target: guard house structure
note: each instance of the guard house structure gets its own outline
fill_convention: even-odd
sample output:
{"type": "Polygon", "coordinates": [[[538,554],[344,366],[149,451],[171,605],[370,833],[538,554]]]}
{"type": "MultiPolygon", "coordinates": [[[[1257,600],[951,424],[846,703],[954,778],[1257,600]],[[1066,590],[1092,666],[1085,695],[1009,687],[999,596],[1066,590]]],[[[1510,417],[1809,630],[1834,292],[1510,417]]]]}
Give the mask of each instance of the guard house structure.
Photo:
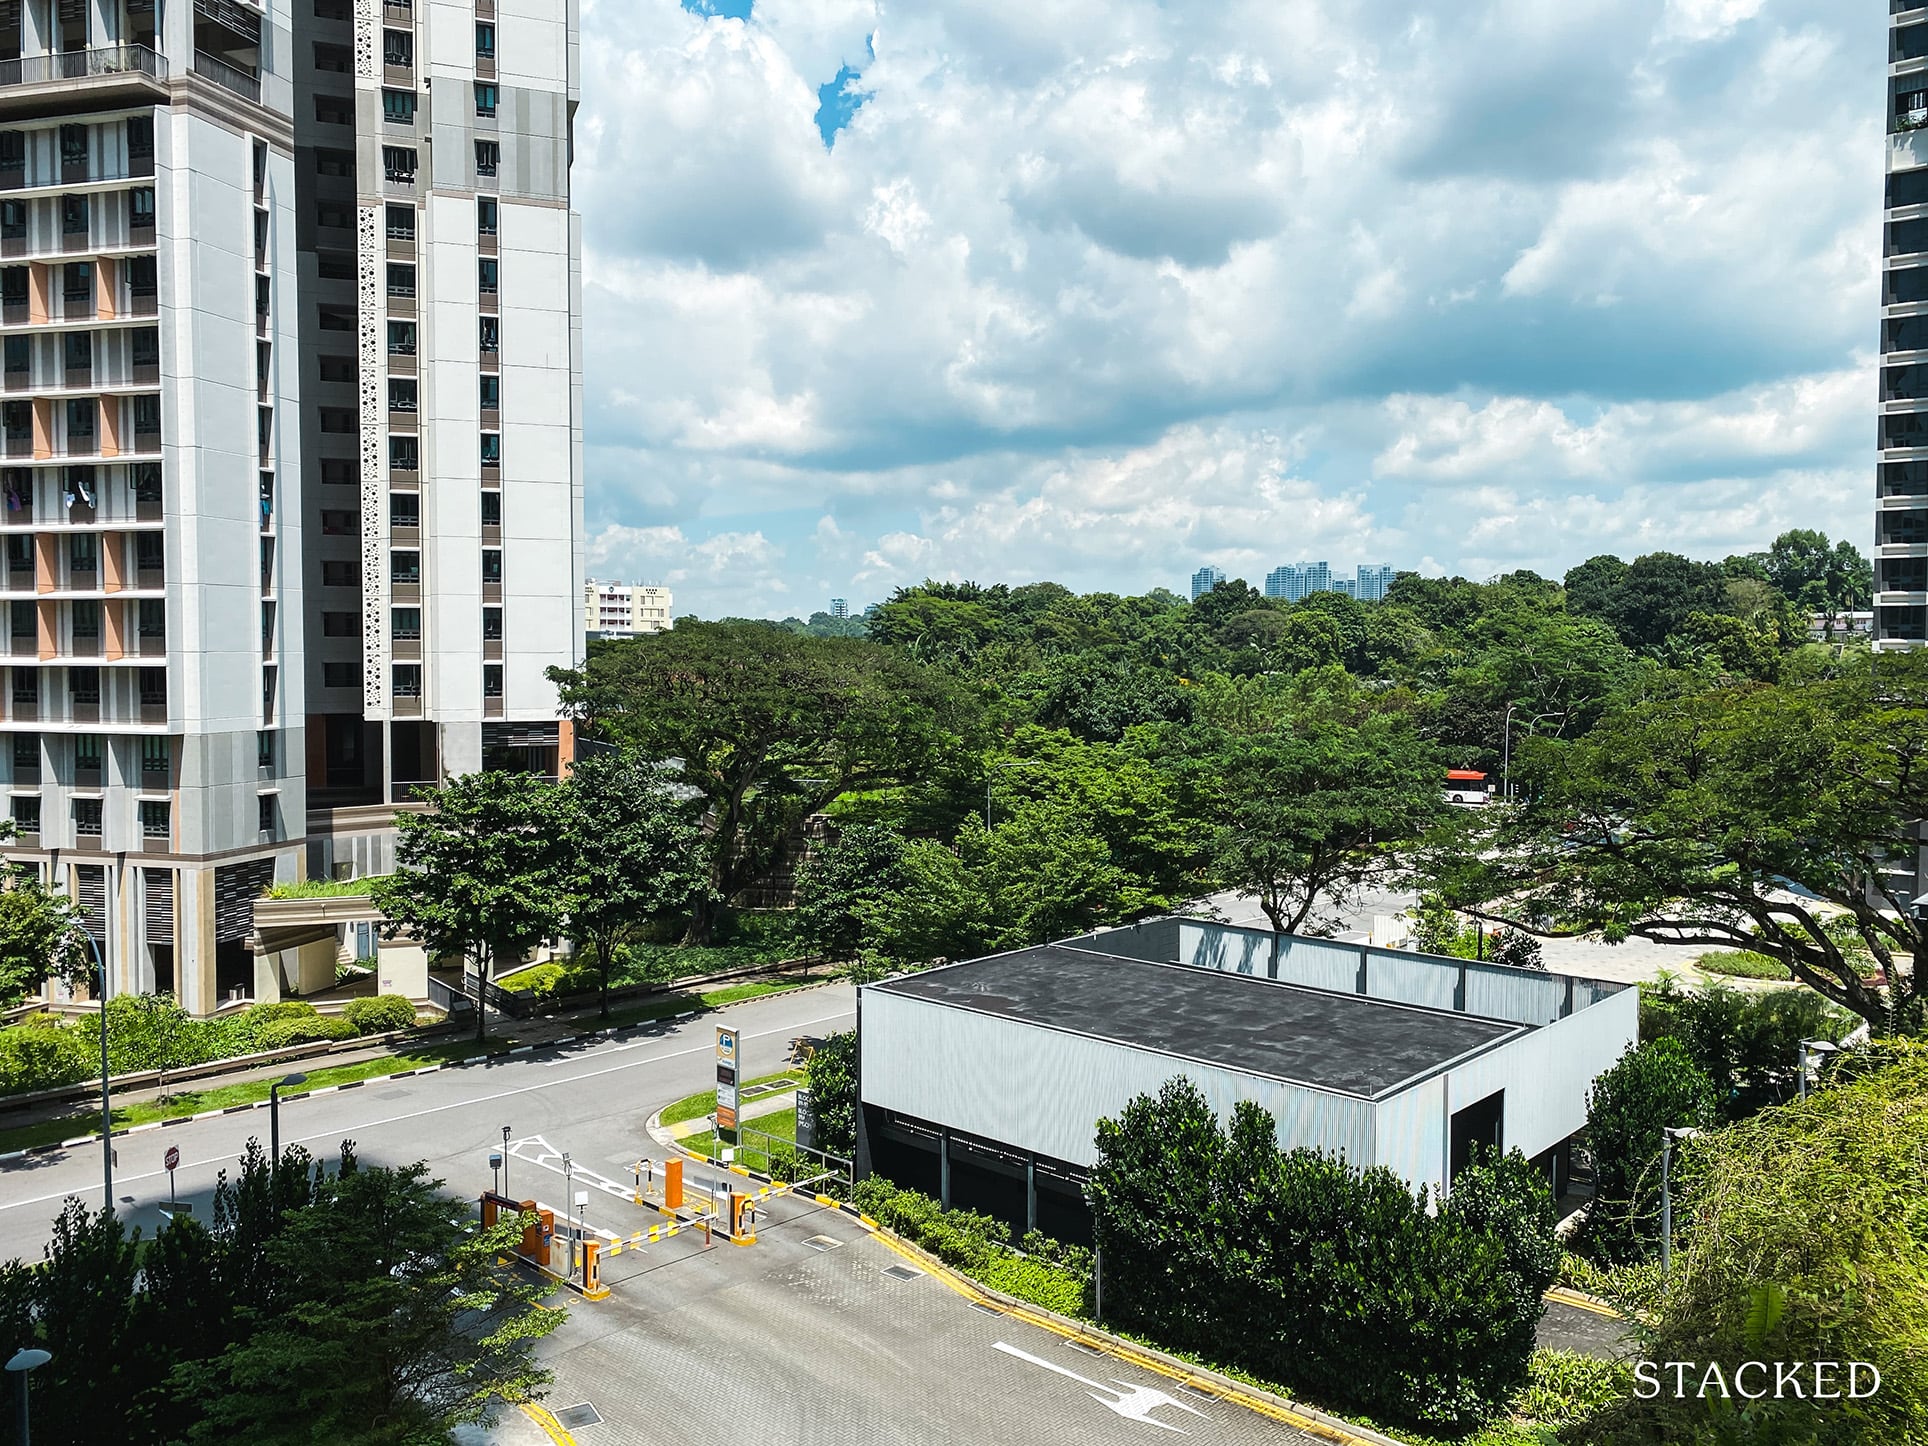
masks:
{"type": "Polygon", "coordinates": [[[1570,1138],[1584,1125],[1589,1085],[1638,1040],[1638,992],[1629,985],[1387,949],[1167,918],[869,984],[859,991],[861,1101],[857,1168],[1064,1240],[1088,1240],[1091,1226],[1080,1188],[1095,1158],[1096,1123],[1183,1074],[1227,1117],[1237,1102],[1250,1099],[1275,1117],[1281,1148],[1322,1148],[1361,1166],[1381,1165],[1441,1197],[1480,1145],[1522,1150],[1565,1192],[1570,1138]]]}

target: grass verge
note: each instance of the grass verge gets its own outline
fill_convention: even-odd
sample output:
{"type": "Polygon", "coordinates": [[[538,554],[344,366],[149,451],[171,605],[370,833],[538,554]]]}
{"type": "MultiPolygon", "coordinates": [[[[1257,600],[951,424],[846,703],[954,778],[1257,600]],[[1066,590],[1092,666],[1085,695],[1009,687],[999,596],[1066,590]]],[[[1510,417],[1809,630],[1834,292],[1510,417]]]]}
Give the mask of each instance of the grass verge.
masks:
{"type": "Polygon", "coordinates": [[[1786,967],[1778,961],[1767,956],[1750,951],[1710,951],[1697,956],[1696,967],[1702,972],[1719,976],[1759,980],[1786,980],[1791,977],[1786,967]]]}

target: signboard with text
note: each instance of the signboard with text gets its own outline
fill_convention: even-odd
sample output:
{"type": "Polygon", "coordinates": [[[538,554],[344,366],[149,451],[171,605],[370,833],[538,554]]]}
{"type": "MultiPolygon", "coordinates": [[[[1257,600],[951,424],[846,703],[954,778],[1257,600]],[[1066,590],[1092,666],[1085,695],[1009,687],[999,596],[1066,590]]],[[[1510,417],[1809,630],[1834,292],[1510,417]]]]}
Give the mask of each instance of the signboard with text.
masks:
{"type": "Polygon", "coordinates": [[[717,1104],[716,1121],[718,1130],[734,1131],[737,1127],[738,1093],[738,1030],[718,1026],[716,1044],[717,1104]]]}

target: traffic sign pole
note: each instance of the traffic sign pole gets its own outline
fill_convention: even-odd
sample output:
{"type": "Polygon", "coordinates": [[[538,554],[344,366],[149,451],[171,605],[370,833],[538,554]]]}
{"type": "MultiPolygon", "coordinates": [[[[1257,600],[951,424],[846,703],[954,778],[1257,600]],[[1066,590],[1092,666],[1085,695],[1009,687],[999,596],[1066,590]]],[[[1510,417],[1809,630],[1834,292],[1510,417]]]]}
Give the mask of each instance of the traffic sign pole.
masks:
{"type": "Polygon", "coordinates": [[[175,1173],[180,1161],[180,1152],[178,1146],[170,1146],[164,1153],[164,1167],[169,1174],[170,1196],[170,1212],[177,1203],[175,1185],[175,1173]]]}

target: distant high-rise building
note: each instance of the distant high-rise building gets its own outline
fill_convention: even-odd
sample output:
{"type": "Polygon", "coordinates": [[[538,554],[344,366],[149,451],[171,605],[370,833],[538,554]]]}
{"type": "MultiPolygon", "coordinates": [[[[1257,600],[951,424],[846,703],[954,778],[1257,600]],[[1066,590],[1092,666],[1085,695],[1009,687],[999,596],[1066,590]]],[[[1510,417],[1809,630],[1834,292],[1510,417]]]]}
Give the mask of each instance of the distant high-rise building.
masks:
{"type": "Polygon", "coordinates": [[[654,585],[601,582],[591,579],[585,583],[584,627],[590,637],[617,638],[668,630],[671,626],[672,593],[668,588],[654,585]]]}
{"type": "Polygon", "coordinates": [[[849,616],[849,608],[847,600],[839,597],[829,599],[829,616],[835,620],[846,620],[849,616]]]}
{"type": "Polygon", "coordinates": [[[1358,597],[1356,579],[1338,578],[1332,580],[1330,590],[1352,598],[1358,597]]]}
{"type": "Polygon", "coordinates": [[[1357,571],[1356,595],[1360,601],[1382,601],[1397,575],[1393,566],[1380,564],[1360,564],[1357,571]]]}
{"type": "Polygon", "coordinates": [[[1209,564],[1195,571],[1191,579],[1191,596],[1193,600],[1213,590],[1226,576],[1222,570],[1209,564]]]}
{"type": "Polygon", "coordinates": [[[1301,563],[1300,569],[1303,580],[1303,596],[1316,592],[1333,590],[1331,570],[1329,564],[1324,561],[1301,563]]]}
{"type": "Polygon", "coordinates": [[[1302,584],[1297,566],[1285,565],[1274,569],[1266,575],[1263,592],[1267,598],[1290,600],[1297,600],[1302,594],[1302,584]]]}
{"type": "Polygon", "coordinates": [[[1883,361],[1878,398],[1880,451],[1874,542],[1876,647],[1911,648],[1928,641],[1928,564],[1920,545],[1928,533],[1928,371],[1920,362],[1928,347],[1928,316],[1921,315],[1928,300],[1928,77],[1921,68],[1928,51],[1928,26],[1912,2],[1892,7],[1888,79],[1882,342],[1883,361]]]}

